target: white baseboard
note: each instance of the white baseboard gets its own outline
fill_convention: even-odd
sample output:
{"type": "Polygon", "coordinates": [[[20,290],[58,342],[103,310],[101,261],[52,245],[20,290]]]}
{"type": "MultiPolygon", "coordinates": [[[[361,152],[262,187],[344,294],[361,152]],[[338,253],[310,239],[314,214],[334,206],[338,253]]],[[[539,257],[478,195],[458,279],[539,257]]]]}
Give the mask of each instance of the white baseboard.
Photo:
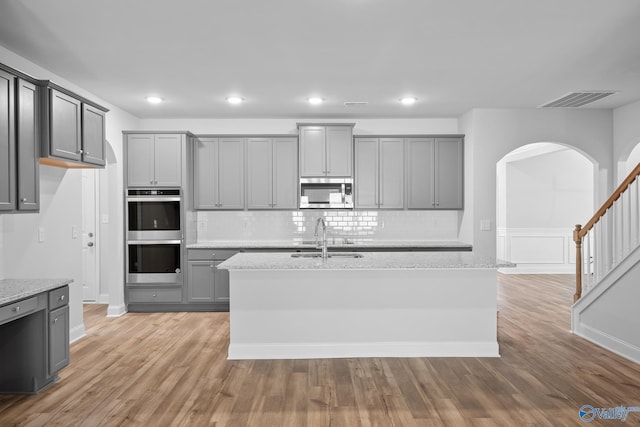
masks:
{"type": "Polygon", "coordinates": [[[575,334],[608,350],[634,362],[640,365],[640,348],[621,340],[618,338],[587,325],[579,324],[574,330],[575,334]]]}
{"type": "Polygon", "coordinates": [[[127,307],[123,304],[115,306],[109,304],[107,312],[107,317],[119,317],[123,315],[127,312],[126,308],[127,307]]]}
{"type": "Polygon", "coordinates": [[[332,358],[377,357],[500,357],[498,342],[451,342],[381,343],[373,342],[371,343],[307,343],[285,344],[231,344],[229,348],[228,359],[233,360],[260,359],[299,359],[332,358]]]}
{"type": "Polygon", "coordinates": [[[69,330],[70,344],[71,344],[85,337],[86,336],[86,332],[84,327],[84,323],[73,328],[69,330]]]}

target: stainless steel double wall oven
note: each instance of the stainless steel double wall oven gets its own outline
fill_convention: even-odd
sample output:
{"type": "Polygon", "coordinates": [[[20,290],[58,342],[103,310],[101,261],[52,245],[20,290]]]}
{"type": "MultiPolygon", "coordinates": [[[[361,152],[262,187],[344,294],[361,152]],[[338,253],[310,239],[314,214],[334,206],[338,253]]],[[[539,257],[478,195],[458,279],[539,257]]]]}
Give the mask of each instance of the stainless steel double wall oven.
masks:
{"type": "Polygon", "coordinates": [[[127,213],[126,217],[127,243],[126,263],[127,267],[127,283],[132,284],[158,283],[179,284],[183,283],[182,265],[182,245],[183,237],[181,211],[182,213],[182,197],[180,189],[137,188],[127,190],[127,213]]]}

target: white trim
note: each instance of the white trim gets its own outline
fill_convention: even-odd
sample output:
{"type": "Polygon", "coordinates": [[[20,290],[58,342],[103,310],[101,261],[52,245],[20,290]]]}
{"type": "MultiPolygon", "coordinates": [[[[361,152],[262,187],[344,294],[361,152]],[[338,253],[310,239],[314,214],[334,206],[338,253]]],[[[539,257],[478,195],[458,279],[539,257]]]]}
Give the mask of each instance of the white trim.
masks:
{"type": "Polygon", "coordinates": [[[99,304],[109,304],[109,294],[100,294],[97,302],[99,304]]]}
{"type": "Polygon", "coordinates": [[[636,363],[640,365],[640,348],[619,339],[611,335],[584,324],[580,324],[574,332],[574,334],[583,338],[636,363]]]}
{"type": "MultiPolygon", "coordinates": [[[[573,229],[569,227],[565,228],[509,228],[499,227],[497,231],[497,254],[503,259],[518,264],[513,268],[498,270],[502,273],[507,274],[575,274],[575,249],[572,238],[573,229]],[[541,238],[553,246],[560,255],[557,259],[544,261],[532,259],[515,259],[512,250],[515,241],[526,244],[527,239],[531,239],[531,245],[542,242],[541,238]]],[[[544,247],[539,250],[545,252],[544,247]]],[[[532,252],[540,252],[533,249],[532,252]]]]}
{"type": "Polygon", "coordinates": [[[84,324],[82,324],[70,329],[69,334],[70,340],[70,344],[72,344],[77,341],[85,337],[86,336],[86,332],[84,326],[84,324]]]}
{"type": "Polygon", "coordinates": [[[284,344],[233,344],[229,345],[228,359],[233,360],[266,359],[298,359],[331,358],[378,357],[500,357],[498,342],[368,342],[366,343],[306,343],[284,344]]]}
{"type": "Polygon", "coordinates": [[[120,317],[125,314],[127,313],[126,306],[123,304],[115,306],[111,305],[108,306],[107,315],[106,317],[120,317]]]}

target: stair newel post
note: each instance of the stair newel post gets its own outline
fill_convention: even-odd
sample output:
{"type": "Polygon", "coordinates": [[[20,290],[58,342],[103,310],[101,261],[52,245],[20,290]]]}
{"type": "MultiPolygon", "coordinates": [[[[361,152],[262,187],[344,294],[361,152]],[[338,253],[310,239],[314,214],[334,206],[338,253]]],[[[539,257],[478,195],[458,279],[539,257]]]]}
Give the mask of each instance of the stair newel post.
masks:
{"type": "Polygon", "coordinates": [[[580,299],[582,291],[582,238],[580,234],[582,228],[580,224],[576,224],[573,234],[573,239],[576,245],[576,291],[574,295],[574,303],[580,299]]]}

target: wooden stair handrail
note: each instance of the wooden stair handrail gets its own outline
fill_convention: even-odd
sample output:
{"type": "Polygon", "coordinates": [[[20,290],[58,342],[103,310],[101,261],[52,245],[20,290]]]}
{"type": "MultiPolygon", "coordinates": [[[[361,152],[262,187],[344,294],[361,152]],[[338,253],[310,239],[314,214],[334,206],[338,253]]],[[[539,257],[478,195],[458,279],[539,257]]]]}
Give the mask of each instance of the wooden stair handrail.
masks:
{"type": "Polygon", "coordinates": [[[582,239],[595,225],[605,214],[608,209],[612,207],[614,203],[627,189],[637,178],[640,174],[640,163],[638,163],[628,176],[623,181],[586,224],[583,228],[580,224],[576,224],[573,234],[573,239],[576,245],[576,291],[574,295],[574,303],[581,297],[582,291],[582,239]]]}
{"type": "Polygon", "coordinates": [[[640,174],[640,163],[634,168],[634,169],[617,188],[593,216],[580,231],[580,237],[584,237],[614,203],[629,186],[640,174]]]}

